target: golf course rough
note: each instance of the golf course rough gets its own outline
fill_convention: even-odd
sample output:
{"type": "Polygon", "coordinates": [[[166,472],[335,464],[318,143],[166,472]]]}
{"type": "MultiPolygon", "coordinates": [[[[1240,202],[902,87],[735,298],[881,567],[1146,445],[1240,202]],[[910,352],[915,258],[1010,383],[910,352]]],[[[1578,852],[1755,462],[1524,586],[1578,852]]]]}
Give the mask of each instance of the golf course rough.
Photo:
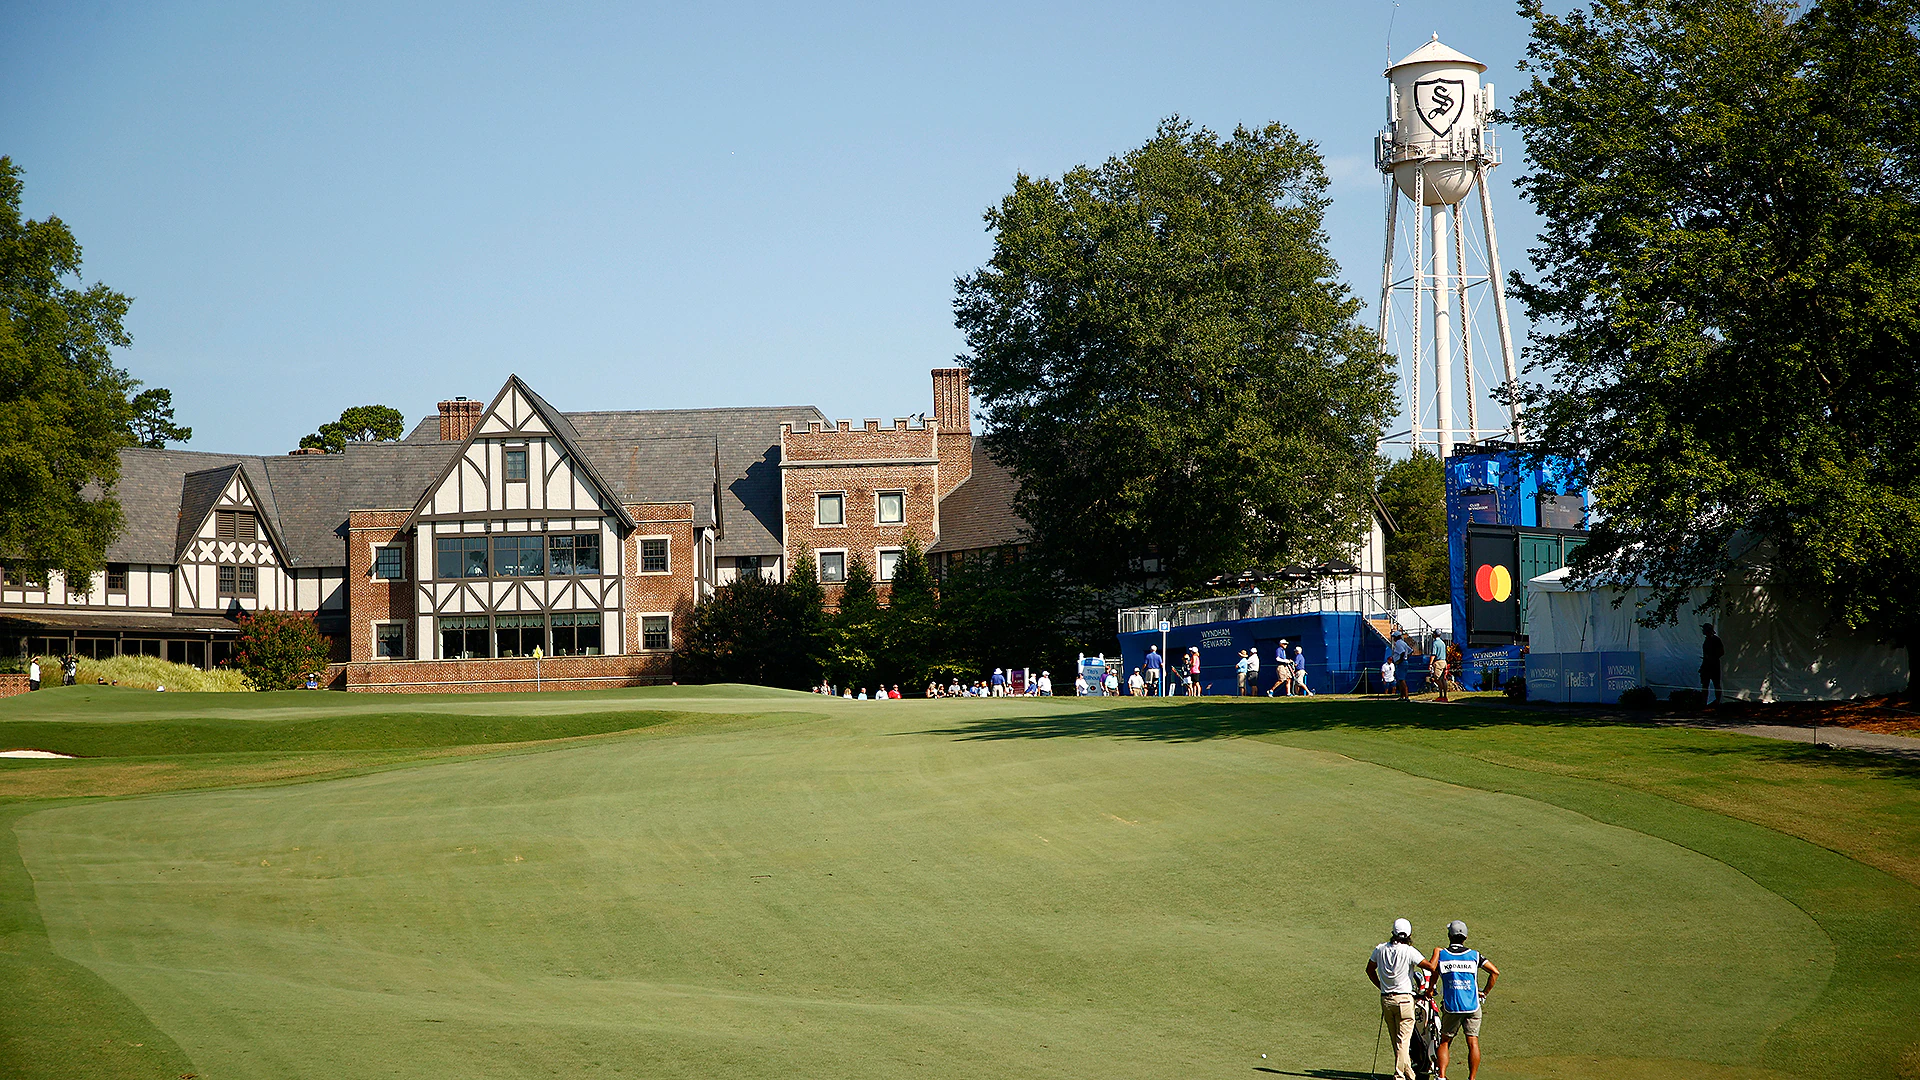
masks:
{"type": "MultiPolygon", "coordinates": [[[[1463,917],[1505,974],[1487,1009],[1487,1076],[1766,1076],[1828,1056],[1827,1075],[1865,1075],[1900,1049],[1846,1047],[1849,995],[1889,991],[1835,976],[1850,946],[1763,880],[1810,860],[1835,862],[1808,880],[1877,911],[1912,887],[1791,837],[1612,785],[1497,766],[1354,724],[1283,727],[1256,738],[1142,738],[1090,728],[1078,737],[1032,737],[1022,712],[1048,723],[1099,710],[1076,702],[861,705],[769,698],[765,721],[739,720],[294,785],[88,801],[21,816],[12,825],[51,949],[107,985],[207,1077],[535,1075],[890,1077],[1245,1075],[1254,1065],[1297,1074],[1365,1071],[1374,1045],[1378,1001],[1360,968],[1392,917],[1408,915],[1428,948],[1446,919],[1463,917]],[[1715,843],[1757,853],[1763,872],[1708,853],[1715,843]]],[[[687,708],[746,712],[738,698],[681,702],[687,708]]]]}

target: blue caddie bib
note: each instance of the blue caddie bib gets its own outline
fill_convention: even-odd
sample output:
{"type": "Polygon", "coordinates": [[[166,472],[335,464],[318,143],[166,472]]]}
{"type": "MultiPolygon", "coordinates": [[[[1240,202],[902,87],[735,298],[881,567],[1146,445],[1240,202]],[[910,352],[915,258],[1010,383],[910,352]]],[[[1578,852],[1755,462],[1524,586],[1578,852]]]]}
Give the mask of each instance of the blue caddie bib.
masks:
{"type": "Polygon", "coordinates": [[[1481,1007],[1481,999],[1477,976],[1481,959],[1477,951],[1470,949],[1457,951],[1450,946],[1439,953],[1439,976],[1441,984],[1441,1005],[1443,1010],[1450,1013],[1472,1013],[1481,1007]]]}

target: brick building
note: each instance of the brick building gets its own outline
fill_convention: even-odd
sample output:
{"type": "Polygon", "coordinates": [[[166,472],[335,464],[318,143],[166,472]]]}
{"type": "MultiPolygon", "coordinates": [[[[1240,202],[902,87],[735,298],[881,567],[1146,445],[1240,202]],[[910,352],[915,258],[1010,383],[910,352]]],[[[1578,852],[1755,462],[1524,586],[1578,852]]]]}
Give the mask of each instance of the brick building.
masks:
{"type": "MultiPolygon", "coordinates": [[[[267,457],[140,449],[123,450],[117,494],[126,522],[86,593],[9,570],[0,573],[0,648],[23,654],[148,655],[208,667],[228,659],[242,613],[272,608],[312,613],[335,649],[332,685],[371,691],[606,687],[667,681],[687,613],[718,586],[747,573],[783,579],[801,556],[811,557],[833,601],[856,557],[884,583],[908,538],[919,542],[936,564],[1021,545],[1023,525],[1011,509],[1016,485],[973,438],[966,368],[933,371],[933,413],[910,419],[830,422],[816,407],[558,412],[516,375],[487,403],[454,397],[398,442],[348,444],[344,453],[267,457]]],[[[1363,573],[1378,569],[1379,529],[1361,554],[1363,573]]]]}

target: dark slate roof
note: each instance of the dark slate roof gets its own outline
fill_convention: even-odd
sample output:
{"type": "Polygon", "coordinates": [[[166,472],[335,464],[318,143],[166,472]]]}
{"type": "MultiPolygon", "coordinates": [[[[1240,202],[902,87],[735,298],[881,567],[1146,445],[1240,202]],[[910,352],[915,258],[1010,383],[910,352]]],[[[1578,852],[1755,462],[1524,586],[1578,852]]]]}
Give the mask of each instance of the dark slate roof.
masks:
{"type": "Polygon", "coordinates": [[[716,443],[710,438],[689,437],[654,439],[580,439],[576,445],[593,461],[615,498],[628,505],[643,503],[692,503],[695,525],[714,526],[714,499],[717,476],[715,467],[716,443]]]}
{"type": "Polygon", "coordinates": [[[988,455],[985,438],[975,437],[972,442],[971,475],[940,502],[940,535],[928,553],[941,553],[1001,547],[1025,542],[1026,523],[1012,508],[1018,486],[1014,477],[988,455]]]}
{"type": "MultiPolygon", "coordinates": [[[[265,476],[262,457],[206,453],[196,451],[131,448],[120,451],[121,478],[114,489],[124,514],[124,528],[107,550],[106,561],[173,565],[178,550],[187,474],[234,465],[249,464],[258,476],[265,476]]],[[[255,484],[262,514],[271,517],[278,513],[269,486],[255,484]]],[[[210,498],[219,496],[217,487],[210,498]]]]}
{"type": "Polygon", "coordinates": [[[187,474],[182,481],[174,553],[175,561],[186,548],[235,474],[241,470],[241,465],[235,462],[187,474]]]}
{"type": "MultiPolygon", "coordinates": [[[[712,447],[718,446],[720,495],[717,515],[722,534],[715,548],[718,556],[781,555],[782,511],[779,469],[780,424],[826,423],[826,416],[813,406],[778,407],[587,412],[565,413],[586,444],[635,444],[645,440],[698,440],[708,447],[704,459],[673,466],[661,461],[661,467],[682,470],[700,466],[711,472],[712,447]]],[[[609,459],[602,466],[612,472],[614,467],[609,459]]],[[[602,460],[601,451],[595,449],[596,461],[602,460]]]]}

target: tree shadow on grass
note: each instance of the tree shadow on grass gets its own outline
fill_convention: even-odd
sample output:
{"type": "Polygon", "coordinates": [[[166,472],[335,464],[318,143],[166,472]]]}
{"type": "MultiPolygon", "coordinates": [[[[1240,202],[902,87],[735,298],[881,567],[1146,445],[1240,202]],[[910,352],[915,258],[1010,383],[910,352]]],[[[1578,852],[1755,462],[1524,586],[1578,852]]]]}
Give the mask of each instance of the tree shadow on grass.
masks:
{"type": "Polygon", "coordinates": [[[1287,1076],[1313,1078],[1313,1080],[1379,1080],[1380,1074],[1360,1071],[1331,1069],[1309,1069],[1299,1072],[1283,1070],[1261,1066],[1255,1066],[1253,1071],[1260,1073],[1287,1076]]]}
{"type": "MultiPolygon", "coordinates": [[[[1347,731],[1392,735],[1396,732],[1459,731],[1523,727],[1566,730],[1641,729],[1651,737],[1692,729],[1650,725],[1628,717],[1528,710],[1520,708],[1397,702],[1390,699],[1345,699],[1326,701],[1281,701],[1227,698],[1119,704],[1068,711],[1037,701],[1031,711],[982,717],[949,727],[915,732],[971,740],[1078,738],[1114,738],[1184,742],[1302,732],[1347,731]]],[[[1920,751],[1822,748],[1807,743],[1757,738],[1682,742],[1661,738],[1661,753],[1702,757],[1735,756],[1782,765],[1838,767],[1881,779],[1920,782],[1920,751]]]]}

